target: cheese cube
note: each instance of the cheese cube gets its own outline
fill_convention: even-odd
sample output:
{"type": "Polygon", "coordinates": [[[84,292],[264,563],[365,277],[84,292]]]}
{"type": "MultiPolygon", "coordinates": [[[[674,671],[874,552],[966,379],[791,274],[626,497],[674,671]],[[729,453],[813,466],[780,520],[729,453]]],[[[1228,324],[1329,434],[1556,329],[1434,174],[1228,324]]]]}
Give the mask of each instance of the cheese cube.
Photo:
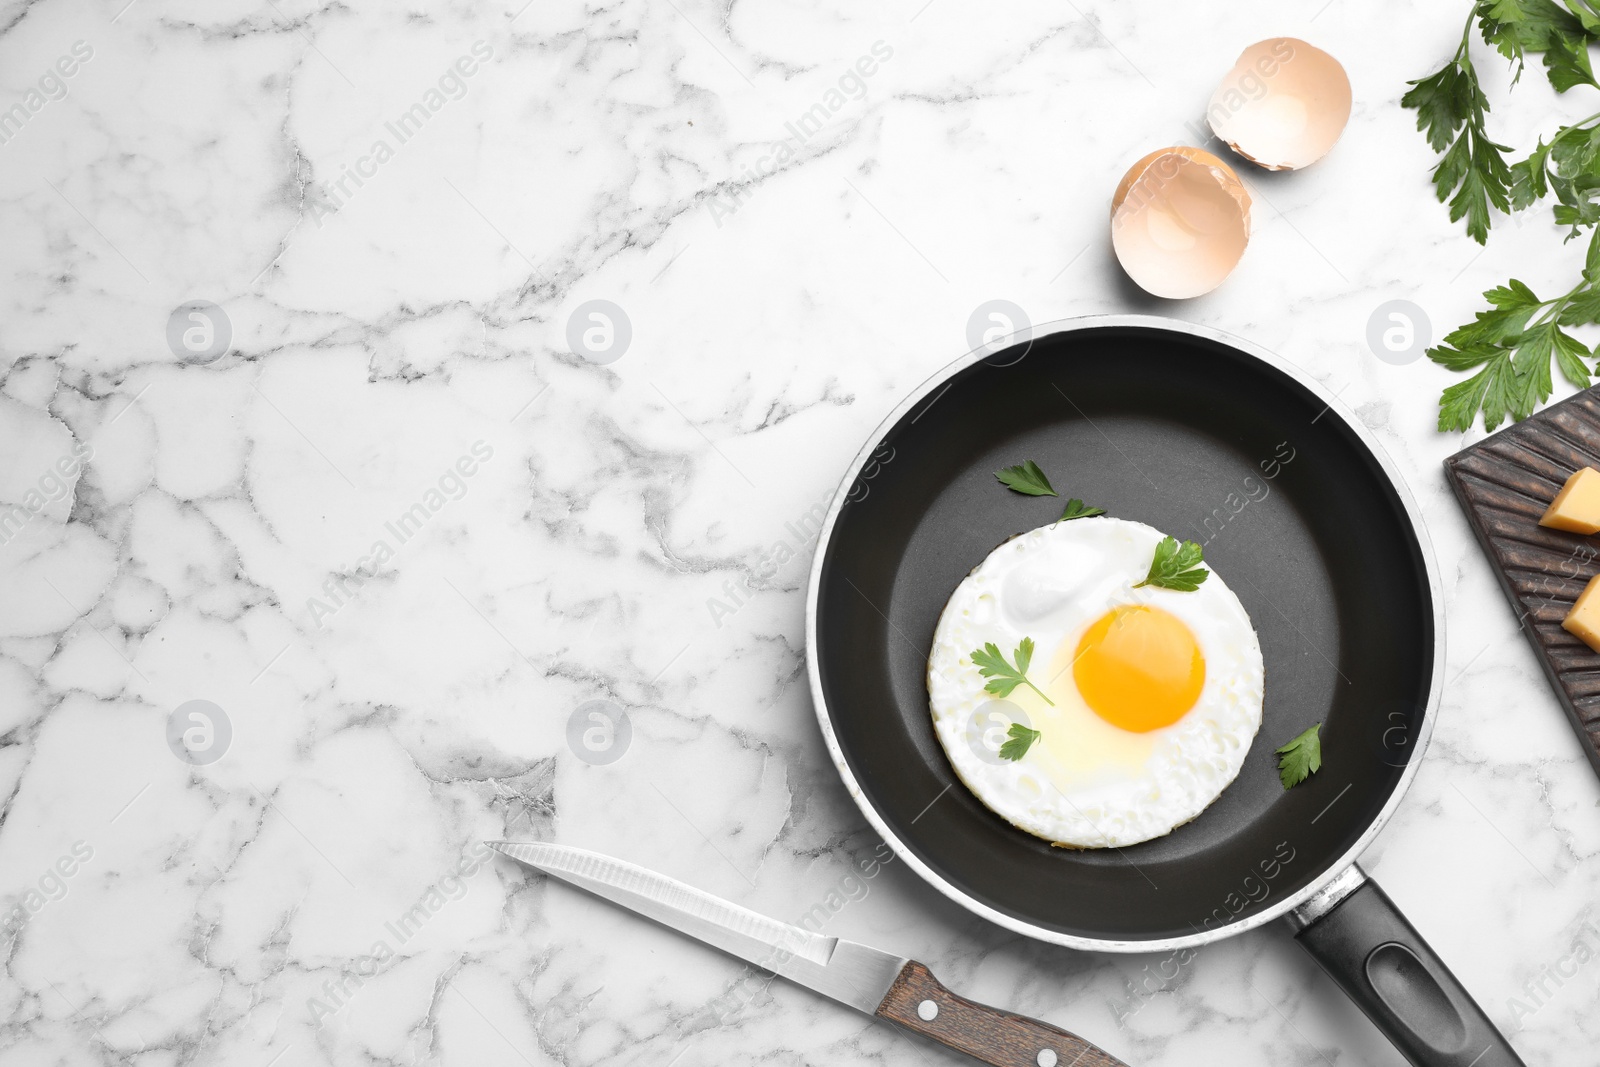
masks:
{"type": "Polygon", "coordinates": [[[1591,579],[1562,623],[1562,627],[1582,640],[1592,649],[1600,653],[1600,590],[1600,574],[1591,579]]]}
{"type": "Polygon", "coordinates": [[[1586,466],[1573,473],[1556,496],[1539,522],[1541,526],[1587,535],[1600,532],[1600,472],[1586,466]]]}

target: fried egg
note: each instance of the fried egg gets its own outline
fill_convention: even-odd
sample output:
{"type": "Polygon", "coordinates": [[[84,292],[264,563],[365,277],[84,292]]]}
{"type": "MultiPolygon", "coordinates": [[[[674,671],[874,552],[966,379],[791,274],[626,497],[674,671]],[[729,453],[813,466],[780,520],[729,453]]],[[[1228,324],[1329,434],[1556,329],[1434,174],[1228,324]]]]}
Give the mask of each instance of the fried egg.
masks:
{"type": "Polygon", "coordinates": [[[1238,774],[1262,720],[1264,669],[1259,643],[1246,611],[1215,569],[1194,592],[1136,585],[1147,577],[1162,532],[1142,523],[1105,516],[1064,521],[1027,532],[999,546],[959,584],[938,620],[926,680],[935,731],[958,776],[986,806],[1017,827],[1059,845],[1078,848],[1124,847],[1164,835],[1202,813],[1238,774]],[[1025,637],[1033,643],[1026,680],[1003,698],[985,690],[986,681],[971,653],[993,643],[1010,664],[1025,637]],[[1040,733],[1019,760],[1001,756],[1013,723],[1040,733]]]}

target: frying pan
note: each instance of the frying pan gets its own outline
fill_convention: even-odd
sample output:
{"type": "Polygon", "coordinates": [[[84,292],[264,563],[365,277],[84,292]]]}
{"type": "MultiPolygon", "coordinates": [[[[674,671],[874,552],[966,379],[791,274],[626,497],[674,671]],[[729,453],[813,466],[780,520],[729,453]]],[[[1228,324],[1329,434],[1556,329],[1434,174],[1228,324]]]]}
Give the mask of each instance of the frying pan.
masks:
{"type": "Polygon", "coordinates": [[[1420,763],[1438,706],[1444,652],[1442,607],[1435,561],[1414,502],[1367,432],[1313,381],[1258,347],[1207,328],[1142,315],[1071,319],[970,353],[925,383],[884,421],[851,465],[824,521],[807,592],[808,675],[823,736],[849,791],[878,833],[930,884],[966,908],[1018,933],[1079,949],[1136,953],[1192,948],[1284,917],[1304,947],[1418,1067],[1511,1067],[1523,1063],[1444,964],[1356,860],[1395,810],[1420,763]],[[1057,519],[1063,499],[1022,497],[999,486],[994,470],[1036,459],[1061,493],[1204,545],[1205,557],[1243,602],[1258,632],[1265,664],[1264,721],[1238,777],[1200,817],[1163,837],[1122,849],[1066,850],[1017,830],[983,806],[958,780],[932,729],[924,675],[933,630],[948,597],[964,576],[1006,538],[1057,519]],[[1319,773],[1287,792],[1277,778],[1274,748],[1320,720],[1323,760],[1319,773]]]}

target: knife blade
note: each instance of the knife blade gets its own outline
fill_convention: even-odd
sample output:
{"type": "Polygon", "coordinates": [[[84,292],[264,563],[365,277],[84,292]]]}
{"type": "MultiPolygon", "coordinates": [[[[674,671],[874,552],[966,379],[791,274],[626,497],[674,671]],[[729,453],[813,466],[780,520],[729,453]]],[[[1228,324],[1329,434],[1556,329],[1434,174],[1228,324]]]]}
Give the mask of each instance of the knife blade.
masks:
{"type": "Polygon", "coordinates": [[[948,991],[921,963],[846,939],[825,936],[765,916],[661,874],[609,856],[569,846],[531,842],[486,841],[486,845],[507,857],[635,912],[864,1013],[886,1019],[997,1067],[1127,1067],[1123,1062],[1073,1034],[1037,1020],[977,1004],[948,991]]]}

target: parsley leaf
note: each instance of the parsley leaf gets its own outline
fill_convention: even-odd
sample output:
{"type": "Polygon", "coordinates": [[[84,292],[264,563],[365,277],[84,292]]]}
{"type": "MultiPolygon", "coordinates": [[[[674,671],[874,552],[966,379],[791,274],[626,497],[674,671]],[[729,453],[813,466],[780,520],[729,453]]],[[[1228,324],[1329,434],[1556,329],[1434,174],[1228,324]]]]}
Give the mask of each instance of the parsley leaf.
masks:
{"type": "Polygon", "coordinates": [[[1512,165],[1511,203],[1513,210],[1520,210],[1553,193],[1557,202],[1553,207],[1553,215],[1558,224],[1568,226],[1567,241],[1579,235],[1582,229],[1600,221],[1600,205],[1594,201],[1600,193],[1600,112],[1576,123],[1558,128],[1548,144],[1541,137],[1529,156],[1512,165]]]}
{"type": "Polygon", "coordinates": [[[1042,736],[1041,732],[1013,722],[1008,731],[1008,740],[1001,745],[999,752],[1000,757],[1007,760],[1016,761],[1022,758],[1034,742],[1042,736]]]}
{"type": "Polygon", "coordinates": [[[1485,428],[1493,432],[1503,421],[1523,419],[1552,394],[1552,360],[1566,379],[1581,388],[1591,383],[1595,353],[1563,328],[1600,323],[1600,114],[1558,128],[1548,141],[1541,136],[1526,158],[1507,164],[1504,148],[1487,137],[1484,118],[1490,109],[1468,51],[1473,29],[1513,65],[1515,83],[1530,53],[1541,54],[1549,82],[1560,93],[1579,85],[1599,86],[1587,50],[1600,36],[1599,0],[1494,0],[1474,0],[1456,52],[1440,71],[1412,83],[1401,104],[1417,111],[1417,123],[1440,158],[1432,174],[1439,200],[1449,200],[1451,221],[1465,219],[1470,237],[1484,244],[1494,211],[1521,211],[1550,196],[1554,221],[1567,228],[1567,241],[1591,230],[1591,240],[1581,280],[1562,296],[1544,300],[1516,279],[1484,294],[1491,306],[1427,352],[1431,360],[1452,371],[1475,373],[1442,391],[1438,425],[1441,431],[1468,430],[1481,414],[1485,428]]]}
{"type": "Polygon", "coordinates": [[[1105,509],[1089,506],[1085,506],[1083,501],[1078,498],[1070,498],[1067,502],[1059,521],[1064,521],[1081,518],[1098,516],[1107,514],[1105,509]]]}
{"type": "Polygon", "coordinates": [[[1274,751],[1279,755],[1279,773],[1282,786],[1286,790],[1304,781],[1321,768],[1321,754],[1320,729],[1322,724],[1319,722],[1274,751]]]}
{"type": "Polygon", "coordinates": [[[1026,685],[1037,693],[1048,705],[1055,706],[1053,702],[1025,676],[1035,648],[1032,639],[1024,636],[1014,654],[1015,666],[1008,662],[994,643],[987,643],[984,648],[969,653],[973,663],[979,667],[980,674],[989,680],[984,687],[986,691],[1002,698],[1006,697],[1020,685],[1026,685]]]}
{"type": "Polygon", "coordinates": [[[1585,31],[1592,35],[1600,34],[1600,4],[1593,0],[1566,0],[1567,6],[1583,27],[1585,31]]]}
{"type": "Polygon", "coordinates": [[[1431,146],[1442,155],[1432,174],[1438,200],[1449,201],[1451,222],[1466,218],[1469,235],[1481,244],[1486,242],[1491,207],[1507,212],[1512,175],[1504,153],[1510,149],[1488,138],[1484,119],[1491,106],[1482,90],[1468,49],[1469,33],[1482,5],[1481,0],[1468,20],[1456,53],[1444,67],[1428,77],[1407,83],[1413,87],[1402,97],[1401,105],[1418,111],[1418,129],[1424,132],[1431,146]]]}
{"type": "Polygon", "coordinates": [[[1516,77],[1520,77],[1527,52],[1542,53],[1548,80],[1559,93],[1580,84],[1596,85],[1587,52],[1591,31],[1578,12],[1564,9],[1552,0],[1478,0],[1473,10],[1484,39],[1515,65],[1516,77]]]}
{"type": "Polygon", "coordinates": [[[1202,559],[1202,546],[1196,542],[1186,540],[1181,546],[1177,540],[1169,536],[1164,538],[1156,548],[1149,573],[1144,580],[1136,584],[1133,588],[1152,585],[1179,591],[1194,591],[1209,576],[1209,571],[1198,566],[1202,559]]]}
{"type": "Polygon", "coordinates": [[[1593,351],[1562,328],[1600,322],[1600,233],[1598,229],[1592,238],[1582,280],[1564,295],[1545,301],[1517,279],[1483,294],[1492,307],[1477,313],[1474,321],[1454,330],[1427,353],[1432,361],[1452,371],[1479,370],[1471,378],[1446,388],[1440,398],[1438,428],[1442,431],[1464,431],[1470,428],[1481,411],[1485,428],[1491,432],[1509,417],[1513,422],[1526,417],[1552,393],[1552,359],[1567,380],[1582,389],[1591,383],[1593,351]]]}
{"type": "MultiPolygon", "coordinates": [[[[1401,99],[1402,106],[1418,111],[1418,127],[1441,157],[1432,173],[1439,201],[1449,201],[1451,221],[1466,220],[1468,235],[1483,245],[1491,224],[1491,208],[1504,213],[1526,207],[1548,191],[1544,163],[1555,145],[1538,147],[1520,172],[1505,159],[1509,148],[1489,138],[1485,118],[1491,107],[1481,87],[1469,50],[1472,28],[1476,23],[1484,40],[1511,62],[1519,79],[1528,53],[1541,53],[1548,80],[1559,93],[1579,85],[1598,86],[1588,54],[1590,42],[1600,36],[1600,4],[1593,0],[1567,0],[1566,10],[1552,0],[1475,0],[1456,51],[1444,67],[1429,76],[1407,83],[1412,87],[1401,99]]],[[[1575,226],[1592,224],[1600,214],[1564,198],[1556,210],[1558,221],[1575,226]]],[[[1562,191],[1574,195],[1582,190],[1568,187],[1562,191]]]]}
{"type": "Polygon", "coordinates": [[[1006,468],[995,472],[996,478],[1009,488],[1020,493],[1033,496],[1058,495],[1051,485],[1044,473],[1034,461],[1028,459],[1023,464],[1006,468]]]}

